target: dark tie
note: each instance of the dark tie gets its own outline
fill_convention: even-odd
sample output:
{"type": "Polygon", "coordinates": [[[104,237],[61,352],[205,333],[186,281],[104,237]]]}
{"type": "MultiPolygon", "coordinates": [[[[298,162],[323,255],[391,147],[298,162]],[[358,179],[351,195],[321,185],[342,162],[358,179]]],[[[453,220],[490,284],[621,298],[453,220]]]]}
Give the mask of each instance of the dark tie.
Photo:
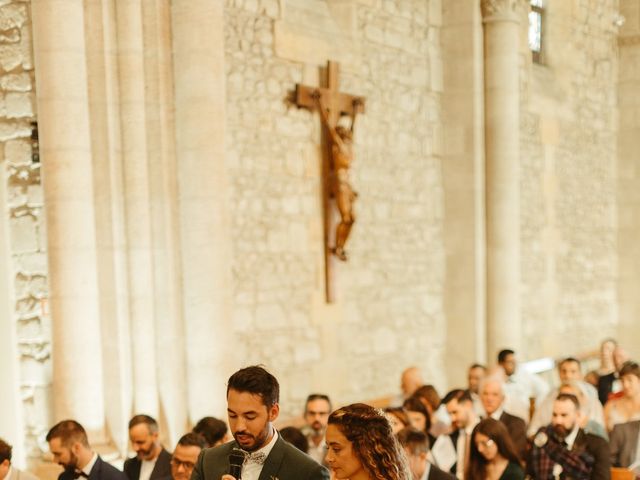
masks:
{"type": "Polygon", "coordinates": [[[73,478],[76,479],[82,477],[86,479],[90,478],[89,477],[85,472],[81,471],[74,471],[74,475],[73,478]]]}

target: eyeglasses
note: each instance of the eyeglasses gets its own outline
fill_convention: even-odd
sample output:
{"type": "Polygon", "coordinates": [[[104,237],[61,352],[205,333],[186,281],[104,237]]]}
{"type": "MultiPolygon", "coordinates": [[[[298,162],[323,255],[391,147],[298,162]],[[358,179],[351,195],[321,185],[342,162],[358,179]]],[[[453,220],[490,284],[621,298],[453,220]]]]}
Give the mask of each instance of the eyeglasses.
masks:
{"type": "Polygon", "coordinates": [[[491,439],[489,439],[485,441],[476,441],[476,447],[479,449],[481,446],[485,448],[488,448],[496,444],[495,443],[492,439],[491,439]]]}
{"type": "Polygon", "coordinates": [[[194,469],[195,465],[193,462],[183,461],[174,458],[171,459],[171,464],[177,468],[181,467],[186,470],[190,470],[194,469]]]}

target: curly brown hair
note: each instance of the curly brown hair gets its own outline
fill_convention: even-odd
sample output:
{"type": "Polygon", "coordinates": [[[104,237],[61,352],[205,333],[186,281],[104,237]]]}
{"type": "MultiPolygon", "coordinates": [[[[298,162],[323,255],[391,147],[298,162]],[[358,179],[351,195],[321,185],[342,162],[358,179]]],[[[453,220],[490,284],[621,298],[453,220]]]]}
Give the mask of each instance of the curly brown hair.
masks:
{"type": "Polygon", "coordinates": [[[404,453],[393,433],[389,422],[382,411],[366,404],[356,403],[339,409],[330,414],[328,424],[336,426],[345,437],[351,442],[353,451],[363,467],[372,479],[389,480],[408,480],[412,478],[404,453]]]}

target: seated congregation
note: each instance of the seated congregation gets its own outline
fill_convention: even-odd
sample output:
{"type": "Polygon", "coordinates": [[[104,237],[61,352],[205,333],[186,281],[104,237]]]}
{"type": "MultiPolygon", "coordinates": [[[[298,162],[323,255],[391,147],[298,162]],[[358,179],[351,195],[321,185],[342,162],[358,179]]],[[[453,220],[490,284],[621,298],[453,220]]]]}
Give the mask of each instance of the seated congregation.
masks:
{"type": "MultiPolygon", "coordinates": [[[[74,480],[81,476],[93,480],[270,480],[325,479],[456,480],[583,479],[636,478],[640,473],[640,365],[627,359],[622,349],[610,338],[601,343],[601,369],[584,376],[580,360],[570,357],[557,362],[558,386],[552,386],[519,366],[513,350],[500,351],[496,366],[470,365],[467,386],[453,389],[441,398],[434,386],[424,382],[418,367],[407,368],[401,375],[401,393],[382,410],[361,402],[334,409],[328,394],[310,394],[304,406],[301,422],[279,420],[279,381],[262,366],[245,367],[232,375],[227,383],[227,422],[210,416],[202,419],[179,439],[171,453],[161,445],[158,421],[146,414],[137,414],[129,421],[129,435],[133,456],[125,461],[122,471],[102,460],[91,446],[83,426],[71,419],[54,424],[46,437],[54,461],[64,468],[58,480],[74,480]]],[[[11,466],[11,446],[0,439],[0,480],[36,480],[32,475],[11,466]]]]}

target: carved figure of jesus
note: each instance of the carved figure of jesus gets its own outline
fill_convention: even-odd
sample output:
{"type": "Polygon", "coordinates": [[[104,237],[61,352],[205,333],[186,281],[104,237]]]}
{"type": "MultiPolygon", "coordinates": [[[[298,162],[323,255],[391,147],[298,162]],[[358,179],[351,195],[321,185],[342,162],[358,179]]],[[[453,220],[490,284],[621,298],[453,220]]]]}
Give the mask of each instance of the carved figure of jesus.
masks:
{"type": "Polygon", "coordinates": [[[336,226],[335,245],[331,250],[340,260],[347,261],[345,246],[355,220],[353,209],[353,204],[357,196],[349,181],[349,169],[353,160],[353,134],[357,108],[363,101],[356,98],[353,102],[353,112],[351,116],[351,125],[348,129],[340,125],[332,125],[328,117],[327,109],[322,105],[320,92],[316,90],[312,95],[319,111],[323,122],[330,136],[330,171],[328,181],[331,195],[335,198],[337,207],[341,217],[340,223],[336,226]]]}

